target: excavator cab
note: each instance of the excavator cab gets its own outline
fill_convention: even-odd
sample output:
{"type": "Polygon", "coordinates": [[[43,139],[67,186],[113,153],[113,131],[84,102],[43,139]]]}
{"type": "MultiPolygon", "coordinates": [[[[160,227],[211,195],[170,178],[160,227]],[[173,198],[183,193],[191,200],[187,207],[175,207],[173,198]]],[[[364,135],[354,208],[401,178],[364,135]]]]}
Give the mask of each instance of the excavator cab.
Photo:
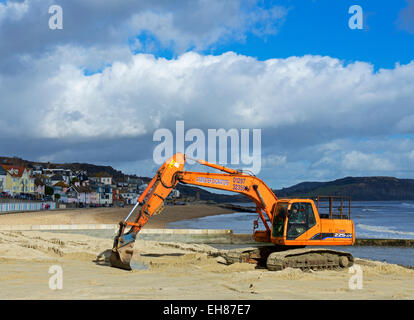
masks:
{"type": "Polygon", "coordinates": [[[270,237],[266,237],[266,232],[262,231],[256,231],[255,236],[256,241],[271,242],[278,245],[304,246],[313,245],[353,245],[355,238],[354,225],[350,217],[350,208],[348,215],[343,214],[343,199],[340,199],[341,206],[337,208],[341,214],[334,215],[333,212],[335,208],[333,204],[336,197],[324,197],[330,202],[329,213],[320,214],[318,209],[321,203],[321,197],[318,197],[317,206],[312,199],[280,199],[277,204],[274,212],[271,232],[270,237]]]}
{"type": "MultiPolygon", "coordinates": [[[[344,199],[337,197],[318,197],[316,203],[311,199],[279,199],[274,209],[271,230],[259,230],[254,233],[254,239],[259,242],[270,242],[276,245],[271,251],[268,246],[260,249],[242,253],[241,257],[248,262],[254,260],[261,261],[270,270],[281,270],[287,267],[306,269],[346,268],[352,265],[354,260],[350,253],[330,249],[325,246],[353,245],[355,240],[354,224],[350,218],[350,208],[348,214],[344,214],[344,199]],[[330,205],[323,206],[323,200],[330,205]],[[303,248],[308,246],[316,246],[313,248],[303,248]]],[[[231,261],[240,261],[239,256],[232,254],[231,261]]]]}

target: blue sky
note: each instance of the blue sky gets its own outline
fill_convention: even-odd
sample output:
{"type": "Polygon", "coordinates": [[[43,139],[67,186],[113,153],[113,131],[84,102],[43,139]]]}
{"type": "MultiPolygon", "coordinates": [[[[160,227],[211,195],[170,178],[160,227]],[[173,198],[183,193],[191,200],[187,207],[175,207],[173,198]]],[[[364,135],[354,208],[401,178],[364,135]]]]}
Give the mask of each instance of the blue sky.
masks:
{"type": "Polygon", "coordinates": [[[350,176],[375,175],[414,179],[414,0],[378,1],[316,0],[284,1],[240,0],[225,1],[219,0],[146,0],[102,1],[88,0],[0,0],[0,154],[33,160],[57,162],[86,162],[109,165],[129,173],[151,176],[158,167],[153,160],[153,151],[157,144],[153,139],[154,132],[161,127],[175,131],[176,121],[184,120],[186,129],[197,128],[205,132],[209,129],[262,129],[262,169],[259,176],[275,188],[286,187],[302,181],[325,181],[350,176]],[[350,5],[361,5],[363,12],[364,30],[351,30],[348,26],[350,5]],[[51,30],[48,26],[50,5],[62,6],[63,16],[63,30],[51,30]]]}
{"type": "MultiPolygon", "coordinates": [[[[414,51],[414,30],[410,32],[400,27],[399,14],[409,4],[404,0],[387,1],[369,0],[354,1],[344,0],[304,0],[292,1],[260,1],[260,7],[268,8],[274,5],[281,5],[286,7],[287,15],[276,34],[271,34],[261,37],[248,32],[243,41],[230,41],[223,43],[216,43],[207,49],[199,51],[205,54],[221,54],[228,51],[233,51],[245,55],[256,57],[260,60],[265,60],[275,58],[286,58],[291,56],[316,55],[324,55],[338,58],[346,62],[363,61],[372,63],[377,71],[380,68],[393,68],[396,63],[407,64],[412,60],[414,51]],[[364,30],[349,29],[348,21],[352,15],[348,13],[350,6],[355,4],[361,5],[364,15],[364,30]]],[[[175,54],[171,49],[158,47],[155,51],[157,56],[172,58],[175,54]]],[[[152,35],[144,32],[139,39],[153,39],[152,35]]]]}

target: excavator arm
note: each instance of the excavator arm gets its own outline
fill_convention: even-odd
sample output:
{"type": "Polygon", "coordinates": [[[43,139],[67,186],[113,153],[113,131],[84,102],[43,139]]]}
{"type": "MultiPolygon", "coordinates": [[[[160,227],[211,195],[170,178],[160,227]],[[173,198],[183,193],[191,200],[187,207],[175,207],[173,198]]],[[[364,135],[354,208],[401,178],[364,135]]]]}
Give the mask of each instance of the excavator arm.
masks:
{"type": "Polygon", "coordinates": [[[181,153],[177,153],[163,164],[140,197],[136,205],[131,211],[124,221],[121,221],[119,231],[115,238],[110,260],[112,266],[124,269],[131,270],[130,262],[132,258],[135,239],[137,234],[148,221],[152,215],[159,213],[163,210],[165,200],[175,186],[179,183],[205,187],[234,192],[243,194],[251,199],[256,204],[256,211],[264,225],[268,234],[270,234],[270,227],[277,202],[277,198],[269,187],[260,179],[252,175],[245,174],[241,171],[228,168],[215,164],[209,163],[203,160],[198,160],[199,164],[217,169],[225,173],[190,172],[183,170],[186,159],[185,155],[181,153]],[[134,222],[127,222],[131,215],[139,205],[141,205],[139,213],[134,222]],[[131,227],[126,233],[126,227],[131,227]]]}

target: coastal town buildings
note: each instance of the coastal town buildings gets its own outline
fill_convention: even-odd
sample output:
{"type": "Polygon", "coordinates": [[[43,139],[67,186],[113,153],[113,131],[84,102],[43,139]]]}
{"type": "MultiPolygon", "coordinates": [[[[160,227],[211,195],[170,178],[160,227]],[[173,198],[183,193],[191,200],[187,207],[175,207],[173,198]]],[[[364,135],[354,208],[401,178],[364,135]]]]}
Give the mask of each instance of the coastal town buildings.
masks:
{"type": "Polygon", "coordinates": [[[90,185],[90,189],[91,187],[93,193],[95,193],[94,201],[94,205],[95,204],[103,206],[109,206],[113,204],[113,189],[112,185],[107,185],[103,183],[99,182],[91,182],[90,185]]]}
{"type": "Polygon", "coordinates": [[[135,176],[126,176],[119,178],[115,181],[112,176],[105,172],[96,173],[89,175],[86,170],[74,170],[62,167],[55,167],[49,163],[44,166],[40,164],[30,164],[26,167],[20,166],[15,166],[7,163],[0,166],[0,196],[24,199],[23,194],[29,195],[31,200],[52,200],[63,205],[84,207],[85,206],[113,206],[111,205],[123,206],[127,204],[135,204],[139,196],[143,189],[143,180],[135,176]]]}

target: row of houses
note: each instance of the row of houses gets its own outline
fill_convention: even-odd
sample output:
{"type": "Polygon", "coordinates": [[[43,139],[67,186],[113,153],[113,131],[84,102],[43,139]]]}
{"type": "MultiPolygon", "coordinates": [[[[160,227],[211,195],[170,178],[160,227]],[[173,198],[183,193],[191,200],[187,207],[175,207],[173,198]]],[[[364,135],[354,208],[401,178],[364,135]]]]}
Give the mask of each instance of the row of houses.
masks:
{"type": "Polygon", "coordinates": [[[68,185],[63,182],[60,182],[53,186],[55,199],[57,198],[59,202],[69,204],[78,203],[76,204],[91,205],[110,206],[115,203],[120,202],[125,203],[122,198],[118,198],[114,197],[114,193],[116,190],[115,186],[111,185],[106,185],[99,183],[92,183],[88,185],[83,185],[83,186],[76,182],[76,183],[72,185],[68,185]]]}
{"type": "Polygon", "coordinates": [[[136,204],[139,195],[147,185],[140,178],[128,176],[124,179],[115,182],[112,177],[105,173],[100,173],[89,176],[86,171],[73,172],[72,170],[64,168],[49,169],[36,166],[32,169],[10,165],[0,165],[0,192],[8,196],[13,197],[30,196],[39,199],[44,199],[51,198],[61,203],[72,204],[73,203],[92,206],[110,206],[114,204],[136,204]]]}

